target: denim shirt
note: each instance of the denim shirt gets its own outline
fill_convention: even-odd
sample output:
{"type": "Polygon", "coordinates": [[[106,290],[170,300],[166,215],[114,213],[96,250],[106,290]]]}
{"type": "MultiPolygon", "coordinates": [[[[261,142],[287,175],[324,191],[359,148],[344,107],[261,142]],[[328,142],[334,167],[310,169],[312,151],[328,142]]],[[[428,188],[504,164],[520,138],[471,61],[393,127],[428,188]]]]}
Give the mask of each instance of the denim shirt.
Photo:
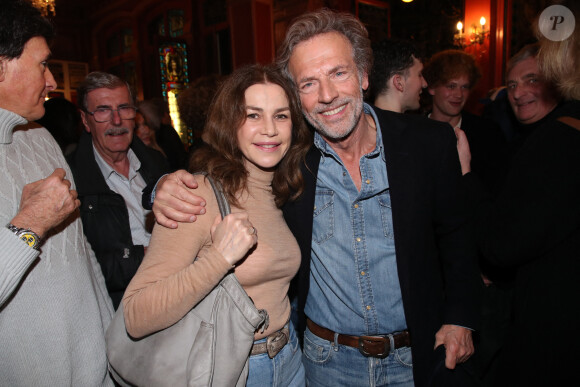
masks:
{"type": "Polygon", "coordinates": [[[307,316],[318,324],[339,333],[357,335],[387,334],[404,330],[406,326],[396,261],[389,188],[382,137],[378,121],[371,106],[364,104],[365,113],[371,114],[377,126],[376,148],[359,160],[363,186],[359,192],[346,168],[334,150],[316,132],[314,142],[321,154],[316,186],[312,246],[310,285],[305,311],[307,316]]]}

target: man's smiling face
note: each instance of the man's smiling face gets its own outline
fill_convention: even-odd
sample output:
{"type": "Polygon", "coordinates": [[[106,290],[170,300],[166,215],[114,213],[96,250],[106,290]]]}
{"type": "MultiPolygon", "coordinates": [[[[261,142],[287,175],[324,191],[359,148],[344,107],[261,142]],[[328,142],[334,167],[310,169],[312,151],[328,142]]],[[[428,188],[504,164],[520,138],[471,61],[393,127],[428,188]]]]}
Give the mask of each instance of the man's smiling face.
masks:
{"type": "Polygon", "coordinates": [[[508,98],[515,115],[519,122],[526,124],[530,124],[538,121],[544,117],[555,108],[557,101],[553,93],[549,88],[549,84],[541,77],[536,57],[529,57],[516,64],[511,70],[507,76],[507,84],[508,98]]]}
{"type": "Polygon", "coordinates": [[[295,47],[289,62],[289,70],[298,88],[303,112],[306,118],[315,129],[324,137],[328,139],[340,140],[350,135],[359,123],[363,109],[363,100],[362,89],[368,88],[368,78],[367,74],[360,75],[353,57],[353,51],[350,42],[343,36],[335,32],[330,32],[318,35],[306,41],[300,43],[295,47]]]}

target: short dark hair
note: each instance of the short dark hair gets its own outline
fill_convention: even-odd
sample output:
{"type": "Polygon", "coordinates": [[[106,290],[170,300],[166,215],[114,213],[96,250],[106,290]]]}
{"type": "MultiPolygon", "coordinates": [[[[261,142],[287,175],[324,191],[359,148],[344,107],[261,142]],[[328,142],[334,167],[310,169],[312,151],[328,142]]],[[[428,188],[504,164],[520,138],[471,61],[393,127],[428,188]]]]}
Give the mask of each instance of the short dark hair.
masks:
{"type": "Polygon", "coordinates": [[[439,52],[433,55],[429,61],[424,66],[422,74],[431,89],[445,84],[451,80],[462,75],[466,75],[468,79],[470,88],[474,86],[481,77],[481,73],[474,56],[465,52],[458,50],[451,49],[439,52]]]}
{"type": "Polygon", "coordinates": [[[371,103],[389,88],[388,80],[395,75],[406,75],[414,63],[414,59],[420,60],[420,56],[418,50],[412,42],[404,40],[386,39],[373,45],[374,62],[372,71],[369,78],[370,86],[367,97],[371,103]]]}
{"type": "Polygon", "coordinates": [[[51,23],[41,15],[40,11],[31,5],[30,1],[20,0],[2,0],[1,8],[2,14],[0,18],[0,58],[11,60],[19,58],[23,53],[26,43],[31,39],[35,37],[42,37],[46,40],[47,44],[51,43],[54,36],[54,29],[51,23]]]}
{"type": "Polygon", "coordinates": [[[292,79],[288,69],[290,58],[296,46],[300,43],[311,39],[321,34],[333,32],[339,33],[347,39],[352,47],[353,58],[358,70],[360,77],[363,73],[370,74],[373,64],[373,55],[370,41],[368,37],[368,32],[362,23],[351,14],[335,12],[324,8],[317,11],[307,13],[300,16],[294,20],[288,29],[284,40],[279,48],[276,63],[281,70],[288,78],[292,79]]]}
{"type": "Polygon", "coordinates": [[[77,90],[77,95],[79,106],[84,112],[88,111],[87,96],[91,91],[102,88],[113,89],[125,86],[129,93],[130,100],[133,104],[135,103],[131,88],[128,83],[115,75],[108,73],[95,71],[88,74],[80,85],[77,90]]]}

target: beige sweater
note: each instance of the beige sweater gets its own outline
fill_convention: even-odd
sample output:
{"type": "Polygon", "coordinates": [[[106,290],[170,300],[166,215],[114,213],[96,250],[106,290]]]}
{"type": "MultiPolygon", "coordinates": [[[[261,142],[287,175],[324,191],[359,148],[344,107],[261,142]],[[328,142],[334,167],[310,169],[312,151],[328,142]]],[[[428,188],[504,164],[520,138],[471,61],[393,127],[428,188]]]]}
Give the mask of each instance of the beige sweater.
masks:
{"type": "MultiPolygon", "coordinates": [[[[129,285],[123,299],[126,325],[129,332],[137,338],[165,328],[177,322],[211,290],[232,268],[212,245],[210,228],[219,212],[214,193],[208,182],[200,175],[196,176],[199,187],[194,193],[206,199],[207,213],[193,223],[180,223],[178,229],[169,229],[156,224],[147,253],[138,271],[129,285]]],[[[281,210],[276,207],[270,186],[273,174],[260,170],[248,162],[249,175],[248,190],[239,196],[242,209],[232,207],[232,212],[248,211],[250,221],[257,230],[258,244],[251,254],[236,265],[235,272],[240,282],[258,309],[266,309],[270,317],[270,327],[263,333],[258,332],[254,338],[259,339],[283,327],[290,317],[290,307],[287,294],[290,281],[297,271],[300,264],[300,251],[296,241],[284,221],[281,210]]]]}

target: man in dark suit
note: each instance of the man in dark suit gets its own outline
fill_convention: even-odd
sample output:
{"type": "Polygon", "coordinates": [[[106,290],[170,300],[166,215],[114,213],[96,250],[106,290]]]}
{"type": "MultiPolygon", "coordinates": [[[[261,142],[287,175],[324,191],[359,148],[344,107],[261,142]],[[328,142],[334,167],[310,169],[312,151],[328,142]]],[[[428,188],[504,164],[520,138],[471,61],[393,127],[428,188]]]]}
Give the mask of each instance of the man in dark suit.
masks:
{"type": "Polygon", "coordinates": [[[427,384],[434,346],[445,345],[448,369],[468,359],[473,350],[470,328],[476,327],[478,311],[477,293],[478,281],[473,249],[465,225],[464,199],[460,187],[460,170],[453,133],[447,126],[417,117],[383,111],[362,103],[362,89],[367,89],[372,55],[364,26],[352,16],[323,11],[302,15],[289,29],[279,52],[278,64],[297,85],[305,117],[316,131],[314,145],[307,157],[304,169],[305,191],[300,199],[284,206],[285,216],[301,247],[303,262],[298,278],[298,309],[307,314],[307,328],[304,339],[304,362],[309,383],[313,385],[369,385],[398,382],[419,385],[427,384]]]}
{"type": "MultiPolygon", "coordinates": [[[[309,386],[428,385],[436,346],[444,345],[446,349],[446,367],[451,368],[468,359],[473,351],[471,332],[478,322],[478,279],[473,246],[465,226],[466,214],[460,183],[461,176],[453,132],[447,126],[424,118],[383,111],[363,103],[362,89],[368,87],[368,75],[372,61],[372,53],[364,26],[352,16],[324,10],[301,16],[289,29],[277,60],[281,68],[297,85],[304,115],[316,131],[313,146],[306,158],[303,173],[306,189],[300,199],[283,207],[285,217],[301,248],[302,262],[297,281],[299,314],[305,313],[304,360],[309,386]]],[[[174,209],[163,214],[168,217],[178,206],[170,201],[192,193],[177,189],[179,184],[187,184],[187,176],[182,173],[169,177],[167,188],[158,188],[157,211],[168,205],[174,209]]],[[[169,227],[177,224],[161,220],[169,227]]],[[[184,216],[174,220],[190,220],[184,216]]]]}

